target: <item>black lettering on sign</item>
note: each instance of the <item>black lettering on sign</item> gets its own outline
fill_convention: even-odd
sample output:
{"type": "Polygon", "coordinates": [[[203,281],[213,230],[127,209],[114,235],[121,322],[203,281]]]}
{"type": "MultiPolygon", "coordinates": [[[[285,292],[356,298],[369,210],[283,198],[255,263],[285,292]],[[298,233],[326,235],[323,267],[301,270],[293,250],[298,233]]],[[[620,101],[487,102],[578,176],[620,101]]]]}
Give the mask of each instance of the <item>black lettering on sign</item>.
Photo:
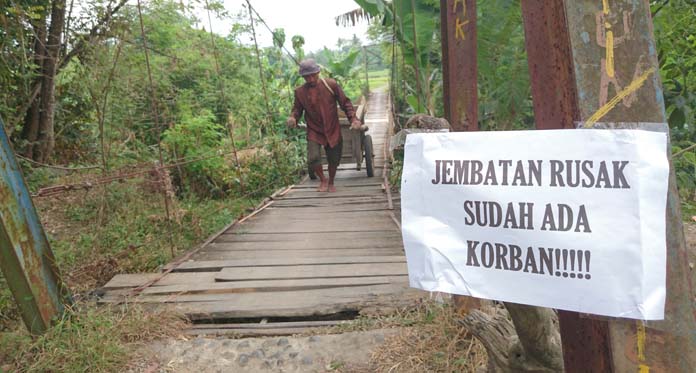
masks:
{"type": "Polygon", "coordinates": [[[559,231],[566,232],[572,230],[576,232],[590,233],[592,232],[590,227],[585,205],[579,206],[577,214],[574,213],[572,208],[565,204],[546,204],[545,210],[540,229],[546,231],[559,231]]]}
{"type": "Polygon", "coordinates": [[[464,224],[468,226],[477,225],[481,227],[500,227],[512,229],[523,229],[530,230],[534,229],[533,208],[533,203],[529,202],[521,202],[516,204],[512,202],[508,203],[504,209],[498,202],[492,201],[475,201],[467,200],[462,204],[466,215],[464,219],[464,224]]]}
{"type": "Polygon", "coordinates": [[[498,270],[520,272],[536,275],[545,275],[562,278],[591,280],[591,253],[587,250],[549,248],[529,246],[525,249],[515,244],[508,244],[497,242],[483,242],[467,240],[467,266],[498,270]]]}

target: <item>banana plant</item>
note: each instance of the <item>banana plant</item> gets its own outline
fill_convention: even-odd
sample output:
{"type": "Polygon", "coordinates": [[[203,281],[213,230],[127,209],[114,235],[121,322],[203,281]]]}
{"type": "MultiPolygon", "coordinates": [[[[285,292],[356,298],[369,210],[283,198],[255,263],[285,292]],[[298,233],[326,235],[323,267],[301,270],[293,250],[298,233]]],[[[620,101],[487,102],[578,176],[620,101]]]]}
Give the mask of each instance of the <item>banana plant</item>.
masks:
{"type": "Polygon", "coordinates": [[[394,0],[390,2],[382,0],[355,0],[362,10],[349,12],[337,17],[337,22],[349,23],[361,18],[372,19],[381,19],[383,26],[395,26],[395,35],[401,48],[404,65],[414,77],[415,82],[414,86],[406,84],[406,89],[411,92],[406,96],[406,100],[415,112],[426,112],[432,114],[434,110],[433,97],[433,86],[436,82],[437,69],[433,67],[432,61],[437,58],[439,33],[439,2],[434,0],[394,0]]]}

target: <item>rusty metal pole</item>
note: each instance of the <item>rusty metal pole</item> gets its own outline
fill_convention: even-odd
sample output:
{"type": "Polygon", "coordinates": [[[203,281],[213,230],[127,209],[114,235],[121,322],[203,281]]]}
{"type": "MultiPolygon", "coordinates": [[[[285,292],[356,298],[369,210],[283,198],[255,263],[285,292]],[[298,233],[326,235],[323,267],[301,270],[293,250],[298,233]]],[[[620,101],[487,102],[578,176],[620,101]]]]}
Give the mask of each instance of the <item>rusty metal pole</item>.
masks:
{"type": "Polygon", "coordinates": [[[0,118],[0,161],[2,165],[0,172],[0,267],[16,302],[21,316],[28,330],[33,334],[41,334],[50,327],[52,319],[61,315],[64,311],[64,305],[71,302],[68,289],[62,282],[49,244],[10,144],[4,128],[4,124],[0,118]]]}
{"type": "Polygon", "coordinates": [[[477,51],[476,0],[440,0],[442,51],[442,58],[445,117],[450,123],[454,131],[478,131],[477,70],[477,51]]]}
{"type": "MultiPolygon", "coordinates": [[[[453,131],[478,131],[477,70],[476,9],[476,0],[440,0],[442,51],[443,87],[443,94],[445,117],[449,122],[453,131]]],[[[453,298],[457,312],[464,314],[471,310],[481,307],[478,298],[456,295],[453,298]]]]}
{"type": "MultiPolygon", "coordinates": [[[[561,0],[525,0],[521,2],[525,34],[525,45],[527,52],[536,129],[568,129],[575,128],[575,121],[581,120],[575,84],[569,32],[563,4],[561,0]]],[[[582,318],[577,312],[558,311],[565,367],[567,372],[612,372],[611,351],[608,322],[582,318]]]]}
{"type": "MultiPolygon", "coordinates": [[[[665,111],[649,2],[645,0],[564,1],[568,20],[581,118],[585,122],[645,122],[667,123],[665,111]]],[[[686,246],[682,225],[679,196],[677,191],[675,172],[671,169],[666,216],[667,264],[665,321],[651,322],[647,326],[640,322],[620,321],[609,323],[615,371],[696,372],[696,321],[694,311],[693,274],[689,267],[689,258],[693,258],[694,252],[686,246]]]]}
{"type": "MultiPolygon", "coordinates": [[[[522,4],[537,129],[574,128],[573,120],[588,123],[601,122],[636,122],[638,127],[647,122],[665,123],[666,119],[648,1],[642,0],[603,1],[575,0],[523,0],[522,4]]],[[[566,372],[572,372],[691,372],[696,371],[696,325],[692,300],[691,275],[686,258],[694,256],[686,247],[682,229],[680,207],[673,170],[670,177],[667,213],[667,288],[666,321],[648,323],[625,320],[603,320],[568,312],[559,312],[566,372]]]]}

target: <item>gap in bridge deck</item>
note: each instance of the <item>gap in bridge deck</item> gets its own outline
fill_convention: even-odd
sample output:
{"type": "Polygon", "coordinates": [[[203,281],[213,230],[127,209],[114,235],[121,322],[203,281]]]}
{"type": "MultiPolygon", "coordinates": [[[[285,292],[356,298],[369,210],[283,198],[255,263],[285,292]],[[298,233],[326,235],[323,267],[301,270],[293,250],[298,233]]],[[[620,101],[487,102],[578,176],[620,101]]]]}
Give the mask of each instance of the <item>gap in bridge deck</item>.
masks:
{"type": "Polygon", "coordinates": [[[348,321],[356,319],[360,315],[359,310],[348,310],[331,314],[293,317],[267,317],[239,318],[233,318],[227,319],[223,318],[215,319],[200,319],[192,320],[192,324],[203,327],[218,327],[225,324],[248,324],[248,326],[259,326],[253,324],[268,325],[266,324],[293,323],[319,321],[348,321]]]}

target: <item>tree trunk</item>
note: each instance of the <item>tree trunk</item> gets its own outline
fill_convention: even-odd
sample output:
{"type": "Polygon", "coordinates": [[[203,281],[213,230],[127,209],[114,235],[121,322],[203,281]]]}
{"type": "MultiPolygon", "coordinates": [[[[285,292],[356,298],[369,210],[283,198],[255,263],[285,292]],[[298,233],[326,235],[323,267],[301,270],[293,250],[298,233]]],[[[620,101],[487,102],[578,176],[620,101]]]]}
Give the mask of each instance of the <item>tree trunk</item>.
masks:
{"type": "Polygon", "coordinates": [[[563,372],[563,362],[560,335],[557,324],[557,318],[553,310],[544,308],[509,303],[505,303],[508,313],[501,308],[494,308],[490,315],[475,309],[460,321],[469,331],[481,341],[487,351],[489,362],[487,371],[491,373],[545,372],[563,372]]]}
{"type": "MultiPolygon", "coordinates": [[[[25,119],[21,134],[21,138],[26,141],[26,145],[23,151],[23,155],[28,158],[34,159],[34,150],[35,144],[38,139],[41,103],[39,96],[29,98],[33,99],[25,116],[25,119]]],[[[35,32],[33,47],[34,59],[34,63],[39,74],[43,74],[43,65],[46,58],[46,19],[42,17],[33,24],[33,28],[35,32]]],[[[42,82],[43,80],[40,75],[39,81],[42,82]]]]}
{"type": "Polygon", "coordinates": [[[55,102],[55,78],[57,71],[57,65],[62,43],[62,34],[64,26],[66,7],[66,0],[54,0],[52,5],[51,16],[51,23],[49,28],[46,48],[47,56],[43,65],[43,78],[40,97],[41,107],[41,112],[39,124],[38,143],[34,150],[34,159],[40,162],[46,162],[52,155],[55,142],[54,134],[55,102]]]}

